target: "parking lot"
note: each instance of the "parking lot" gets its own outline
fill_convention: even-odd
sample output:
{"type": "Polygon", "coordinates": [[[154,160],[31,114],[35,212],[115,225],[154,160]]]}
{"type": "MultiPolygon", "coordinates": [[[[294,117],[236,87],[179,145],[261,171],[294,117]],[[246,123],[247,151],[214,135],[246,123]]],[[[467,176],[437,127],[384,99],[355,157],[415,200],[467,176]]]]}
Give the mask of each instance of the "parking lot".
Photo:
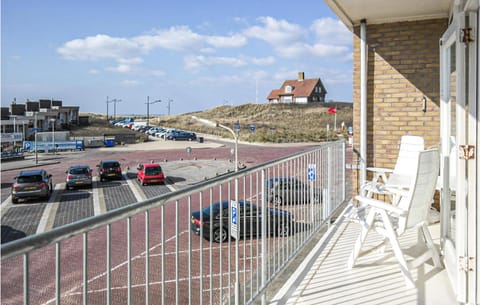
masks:
{"type": "MultiPolygon", "coordinates": [[[[82,219],[110,211],[233,171],[231,142],[184,143],[168,142],[176,147],[166,146],[163,141],[141,145],[131,145],[109,149],[93,149],[82,152],[66,152],[41,155],[37,165],[32,156],[23,161],[2,164],[1,210],[2,214],[2,243],[52,229],[82,219]],[[13,205],[9,195],[11,182],[22,168],[40,167],[52,174],[55,190],[48,201],[30,201],[13,205]],[[92,187],[67,190],[64,185],[66,168],[74,164],[88,164],[97,175],[96,164],[105,159],[114,159],[120,162],[123,172],[122,179],[102,182],[95,176],[92,187]],[[142,186],[136,179],[136,165],[153,161],[160,163],[167,178],[167,184],[142,186]]],[[[80,284],[82,276],[82,238],[76,237],[61,243],[62,269],[62,299],[67,303],[76,304],[81,302],[83,289],[88,289],[89,303],[105,304],[106,279],[110,278],[113,287],[112,300],[126,300],[128,290],[125,281],[127,275],[126,262],[132,261],[131,273],[136,282],[132,294],[147,287],[143,282],[146,270],[141,267],[146,258],[145,248],[148,244],[148,255],[152,269],[149,276],[151,282],[163,283],[165,291],[178,290],[183,299],[175,299],[175,295],[166,293],[157,285],[152,286],[151,297],[158,299],[165,298],[165,303],[185,302],[189,295],[189,287],[195,287],[195,291],[201,291],[198,297],[206,303],[211,299],[223,299],[233,294],[231,279],[233,275],[232,260],[236,243],[211,243],[191,232],[190,212],[208,204],[211,196],[213,202],[231,195],[233,185],[227,183],[193,198],[185,198],[164,207],[153,208],[149,213],[149,240],[145,236],[146,221],[144,215],[138,215],[127,222],[119,221],[112,223],[110,232],[104,227],[92,230],[88,235],[88,286],[80,284]],[[107,250],[106,239],[110,240],[112,269],[110,277],[105,273],[105,259],[107,250]],[[124,250],[126,243],[131,245],[131,261],[124,250]],[[205,288],[214,286],[219,288],[205,294],[205,288]],[[204,260],[203,264],[190,264],[185,261],[197,262],[204,260]]],[[[45,250],[30,254],[30,264],[38,269],[30,278],[29,286],[33,288],[30,298],[44,304],[53,304],[54,282],[54,247],[46,247],[45,250]]],[[[322,205],[315,205],[313,214],[310,205],[297,204],[280,207],[296,216],[290,236],[269,235],[267,248],[273,251],[269,256],[274,264],[285,254],[284,250],[292,241],[302,241],[301,232],[306,232],[322,205]]],[[[312,145],[249,145],[242,142],[239,146],[239,162],[248,167],[310,149],[312,145]]],[[[1,303],[16,304],[22,294],[22,265],[19,259],[2,261],[2,278],[9,279],[1,283],[4,292],[1,303]]],[[[254,280],[258,265],[259,238],[249,238],[240,240],[239,267],[243,276],[254,280]]],[[[240,180],[238,187],[242,192],[242,196],[256,204],[258,189],[250,187],[259,178],[254,175],[240,180]]],[[[145,302],[140,295],[134,299],[140,303],[145,302]]]]}
{"type": "MultiPolygon", "coordinates": [[[[225,143],[209,141],[205,143],[167,142],[156,140],[150,142],[107,149],[93,149],[81,152],[65,152],[54,154],[41,154],[36,158],[30,155],[23,161],[2,162],[1,209],[2,243],[38,233],[88,217],[94,216],[136,202],[164,194],[173,190],[230,172],[234,167],[231,157],[229,143],[225,143]],[[12,204],[10,196],[10,187],[13,179],[21,169],[30,169],[32,168],[43,168],[53,175],[54,191],[48,201],[34,200],[12,204]],[[124,179],[101,182],[96,176],[92,187],[67,190],[64,182],[66,169],[72,164],[87,164],[93,169],[94,177],[97,173],[95,166],[100,159],[118,159],[122,165],[124,179]],[[139,162],[160,162],[167,177],[167,184],[142,186],[136,179],[136,167],[139,162]],[[190,148],[188,153],[186,147],[190,148]]],[[[240,161],[247,166],[265,161],[272,157],[286,155],[303,149],[308,146],[290,147],[263,147],[243,145],[240,152],[240,161]]]]}

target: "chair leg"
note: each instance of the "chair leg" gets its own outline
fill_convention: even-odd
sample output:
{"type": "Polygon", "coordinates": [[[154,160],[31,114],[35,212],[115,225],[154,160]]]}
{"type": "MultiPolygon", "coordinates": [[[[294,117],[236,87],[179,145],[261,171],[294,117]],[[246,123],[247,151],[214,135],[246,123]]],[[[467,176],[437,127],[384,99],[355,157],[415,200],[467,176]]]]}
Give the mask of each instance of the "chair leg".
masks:
{"type": "Polygon", "coordinates": [[[349,269],[353,268],[358,257],[360,253],[364,242],[373,223],[375,217],[375,213],[376,213],[374,208],[371,208],[366,218],[366,220],[362,221],[360,221],[361,226],[361,230],[359,235],[356,241],[353,249],[348,261],[347,265],[349,269]]]}
{"type": "Polygon", "coordinates": [[[443,268],[443,264],[440,258],[439,252],[435,245],[434,246],[433,240],[426,224],[424,222],[421,227],[421,230],[423,234],[426,244],[429,249],[431,253],[432,259],[436,268],[443,268]]]}
{"type": "Polygon", "coordinates": [[[406,261],[404,256],[397,238],[397,235],[386,212],[383,210],[379,211],[384,223],[385,228],[385,232],[390,242],[393,251],[398,262],[400,266],[400,270],[404,277],[407,288],[415,288],[415,283],[408,268],[408,265],[406,261]]]}

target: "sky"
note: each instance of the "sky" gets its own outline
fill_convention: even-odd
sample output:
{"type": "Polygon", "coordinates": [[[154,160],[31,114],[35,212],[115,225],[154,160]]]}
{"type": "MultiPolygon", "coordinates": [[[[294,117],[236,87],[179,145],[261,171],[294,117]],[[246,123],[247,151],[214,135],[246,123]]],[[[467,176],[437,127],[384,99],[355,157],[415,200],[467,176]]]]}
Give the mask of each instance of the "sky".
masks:
{"type": "Polygon", "coordinates": [[[100,0],[66,1],[62,0],[1,0],[1,105],[6,108],[14,101],[24,104],[27,100],[49,99],[62,100],[64,106],[80,106],[80,112],[105,113],[115,108],[116,115],[133,114],[146,114],[148,108],[150,114],[167,114],[169,105],[171,115],[204,110],[223,105],[239,105],[247,103],[267,103],[267,97],[271,90],[280,88],[284,80],[297,78],[299,72],[305,72],[305,78],[320,78],[327,91],[326,100],[352,102],[352,35],[322,0],[311,1],[257,0],[228,1],[100,0]]]}

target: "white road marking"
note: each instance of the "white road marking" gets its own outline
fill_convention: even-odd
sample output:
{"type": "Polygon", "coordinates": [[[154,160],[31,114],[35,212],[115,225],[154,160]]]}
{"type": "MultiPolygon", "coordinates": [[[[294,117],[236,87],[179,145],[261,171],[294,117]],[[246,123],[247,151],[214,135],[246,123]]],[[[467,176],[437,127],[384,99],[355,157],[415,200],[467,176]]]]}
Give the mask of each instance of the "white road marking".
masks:
{"type": "Polygon", "coordinates": [[[56,184],[53,192],[48,201],[44,210],[37,229],[36,234],[38,234],[50,229],[53,228],[55,216],[59,205],[57,201],[58,190],[63,190],[65,187],[65,183],[59,183],[61,184],[56,184]]]}
{"type": "Polygon", "coordinates": [[[143,201],[147,199],[146,195],[144,193],[141,189],[139,185],[136,181],[135,179],[130,179],[127,177],[125,177],[125,179],[127,182],[127,183],[132,191],[137,201],[143,201]]]}
{"type": "Polygon", "coordinates": [[[94,215],[97,216],[102,214],[106,212],[106,207],[104,197],[103,188],[99,188],[98,185],[99,183],[97,177],[94,177],[93,180],[92,190],[94,211],[94,215]]]}

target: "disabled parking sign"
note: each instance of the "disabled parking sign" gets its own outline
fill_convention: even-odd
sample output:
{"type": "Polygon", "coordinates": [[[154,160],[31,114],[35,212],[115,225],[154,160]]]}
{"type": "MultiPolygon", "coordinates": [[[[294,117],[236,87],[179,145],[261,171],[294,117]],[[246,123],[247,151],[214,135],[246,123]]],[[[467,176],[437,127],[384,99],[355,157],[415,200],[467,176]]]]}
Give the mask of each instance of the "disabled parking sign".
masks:
{"type": "Polygon", "coordinates": [[[307,177],[308,181],[315,181],[317,180],[316,171],[316,164],[309,164],[308,166],[307,173],[307,177]]]}
{"type": "Polygon", "coordinates": [[[231,209],[230,228],[231,236],[236,239],[238,239],[238,204],[236,201],[232,200],[231,203],[231,209]]]}

